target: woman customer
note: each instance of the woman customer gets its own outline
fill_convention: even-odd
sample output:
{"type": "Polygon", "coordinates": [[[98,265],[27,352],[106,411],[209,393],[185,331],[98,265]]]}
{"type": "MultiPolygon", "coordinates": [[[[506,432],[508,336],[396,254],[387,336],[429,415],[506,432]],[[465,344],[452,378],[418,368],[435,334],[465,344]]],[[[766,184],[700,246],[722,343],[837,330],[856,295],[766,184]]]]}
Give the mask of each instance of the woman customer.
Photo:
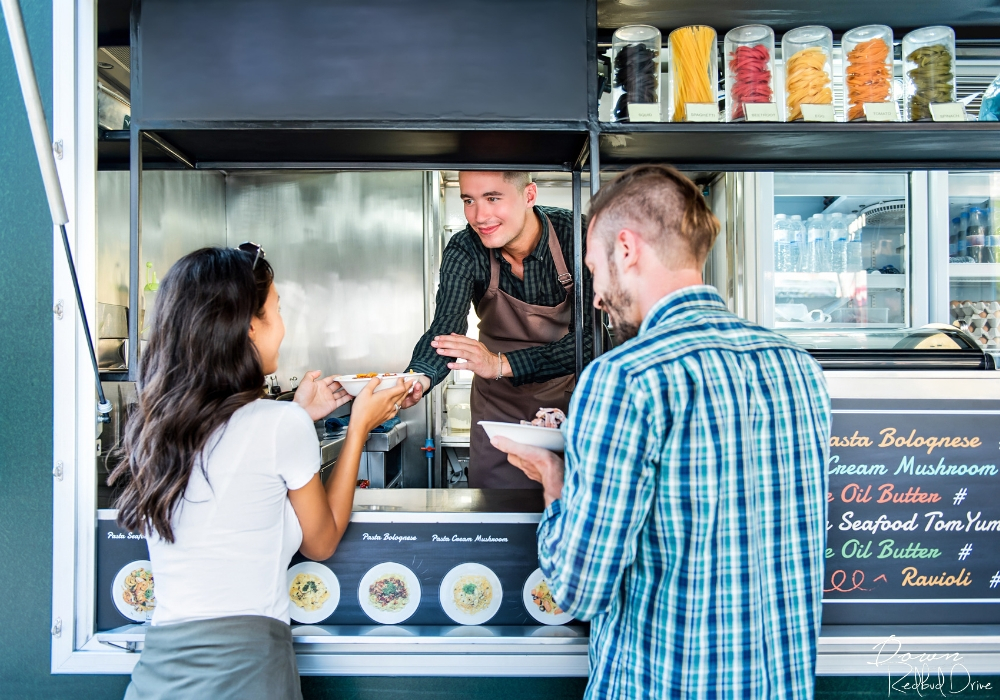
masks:
{"type": "Polygon", "coordinates": [[[208,248],[186,255],[171,268],[159,287],[148,345],[143,352],[138,407],[129,421],[110,482],[125,485],[117,503],[119,525],[146,535],[155,579],[156,609],[125,699],[171,698],[302,698],[289,625],[287,568],[296,550],[317,561],[331,557],[350,519],[360,457],[369,431],[397,413],[409,386],[401,380],[394,388],[374,394],[375,378],[355,400],[342,453],[324,488],[319,476],[320,452],[314,423],[351,399],[336,381],[315,371],[307,374],[291,402],[261,400],[266,375],[275,372],[284,331],[272,269],[255,243],[235,249],[208,248]]]}

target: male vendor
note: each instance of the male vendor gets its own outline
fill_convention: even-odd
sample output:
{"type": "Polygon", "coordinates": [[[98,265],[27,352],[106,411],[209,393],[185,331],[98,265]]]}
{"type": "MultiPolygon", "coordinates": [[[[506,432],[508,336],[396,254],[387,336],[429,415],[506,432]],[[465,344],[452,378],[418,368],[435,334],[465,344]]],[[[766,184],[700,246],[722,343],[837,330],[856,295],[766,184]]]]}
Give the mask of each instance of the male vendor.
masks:
{"type": "MultiPolygon", "coordinates": [[[[566,410],[575,384],[575,339],[573,311],[573,214],[568,210],[536,206],[537,188],[527,172],[461,172],[458,180],[468,226],[452,238],[443,252],[435,315],[430,327],[416,344],[408,369],[428,375],[430,382],[418,382],[402,406],[411,407],[434,385],[445,379],[451,369],[466,369],[474,372],[471,401],[472,423],[468,480],[470,488],[540,488],[539,484],[509,463],[505,454],[492,447],[479,420],[513,422],[533,418],[540,407],[566,410]],[[479,342],[465,336],[470,301],[479,317],[479,342]]],[[[584,357],[592,355],[591,314],[584,314],[584,357]]],[[[592,292],[590,274],[584,271],[584,294],[588,307],[592,292]]]]}

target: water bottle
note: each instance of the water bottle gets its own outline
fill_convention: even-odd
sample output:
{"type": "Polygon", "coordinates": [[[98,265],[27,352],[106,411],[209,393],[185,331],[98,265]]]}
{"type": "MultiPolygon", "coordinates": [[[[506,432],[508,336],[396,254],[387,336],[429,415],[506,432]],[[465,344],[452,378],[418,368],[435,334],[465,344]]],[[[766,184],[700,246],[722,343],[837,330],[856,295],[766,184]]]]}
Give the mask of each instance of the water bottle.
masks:
{"type": "Polygon", "coordinates": [[[842,273],[847,271],[847,245],[850,237],[847,222],[841,213],[832,213],[830,220],[830,226],[829,235],[831,251],[830,254],[830,265],[831,271],[838,273],[842,273]]]}
{"type": "Polygon", "coordinates": [[[792,271],[789,237],[790,230],[789,223],[785,214],[777,214],[774,218],[773,230],[775,265],[775,272],[788,272],[792,271]]]}
{"type": "Polygon", "coordinates": [[[806,246],[806,228],[801,219],[801,215],[792,215],[790,219],[790,234],[789,239],[791,252],[792,266],[792,270],[796,272],[802,272],[807,271],[806,246]]]}
{"type": "Polygon", "coordinates": [[[847,244],[847,251],[846,268],[847,272],[854,273],[865,271],[866,268],[864,264],[863,247],[860,230],[852,234],[847,244]]]}
{"type": "Polygon", "coordinates": [[[828,272],[829,242],[827,236],[827,228],[822,214],[813,214],[807,225],[807,267],[805,271],[815,273],[828,272]]]}

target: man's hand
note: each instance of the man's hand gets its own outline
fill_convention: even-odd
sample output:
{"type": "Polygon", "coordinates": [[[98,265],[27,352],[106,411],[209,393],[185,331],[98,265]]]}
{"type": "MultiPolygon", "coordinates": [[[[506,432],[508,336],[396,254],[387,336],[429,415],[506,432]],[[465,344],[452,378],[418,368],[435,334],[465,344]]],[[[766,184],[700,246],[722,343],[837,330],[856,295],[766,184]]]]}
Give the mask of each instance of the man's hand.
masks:
{"type": "Polygon", "coordinates": [[[352,398],[332,376],[320,379],[321,371],[315,370],[307,373],[296,390],[293,400],[305,409],[313,421],[322,419],[347,402],[352,398]]]}
{"type": "Polygon", "coordinates": [[[401,404],[403,410],[416,405],[430,388],[430,379],[422,375],[416,377],[410,392],[403,400],[401,404]]]}
{"type": "Polygon", "coordinates": [[[505,437],[498,436],[491,440],[491,444],[499,450],[508,454],[508,461],[523,471],[530,479],[540,482],[543,486],[544,498],[546,507],[556,500],[561,499],[564,475],[564,461],[554,453],[544,449],[515,442],[505,437]]]}
{"type": "MultiPolygon", "coordinates": [[[[454,334],[435,337],[431,342],[431,346],[437,349],[439,355],[465,360],[465,363],[449,362],[446,367],[453,370],[459,369],[470,370],[480,377],[486,379],[496,379],[498,371],[498,358],[496,354],[489,351],[484,344],[465,336],[454,334]]],[[[512,372],[505,357],[502,362],[502,368],[503,376],[511,376],[512,372]]]]}

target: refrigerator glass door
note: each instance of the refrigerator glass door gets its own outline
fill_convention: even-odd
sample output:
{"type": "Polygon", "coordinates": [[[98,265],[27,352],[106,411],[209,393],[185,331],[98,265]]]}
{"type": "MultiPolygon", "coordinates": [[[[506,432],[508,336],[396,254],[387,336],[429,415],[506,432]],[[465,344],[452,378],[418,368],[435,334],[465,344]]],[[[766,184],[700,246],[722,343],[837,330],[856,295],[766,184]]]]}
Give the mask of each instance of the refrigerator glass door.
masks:
{"type": "Polygon", "coordinates": [[[814,329],[843,330],[904,328],[911,325],[911,252],[909,175],[905,173],[786,173],[757,173],[758,203],[757,221],[759,246],[759,322],[777,329],[814,329]]]}
{"type": "Polygon", "coordinates": [[[1000,172],[950,173],[948,179],[948,250],[949,320],[951,324],[968,332],[985,351],[1000,351],[1000,219],[1000,172]]]}

